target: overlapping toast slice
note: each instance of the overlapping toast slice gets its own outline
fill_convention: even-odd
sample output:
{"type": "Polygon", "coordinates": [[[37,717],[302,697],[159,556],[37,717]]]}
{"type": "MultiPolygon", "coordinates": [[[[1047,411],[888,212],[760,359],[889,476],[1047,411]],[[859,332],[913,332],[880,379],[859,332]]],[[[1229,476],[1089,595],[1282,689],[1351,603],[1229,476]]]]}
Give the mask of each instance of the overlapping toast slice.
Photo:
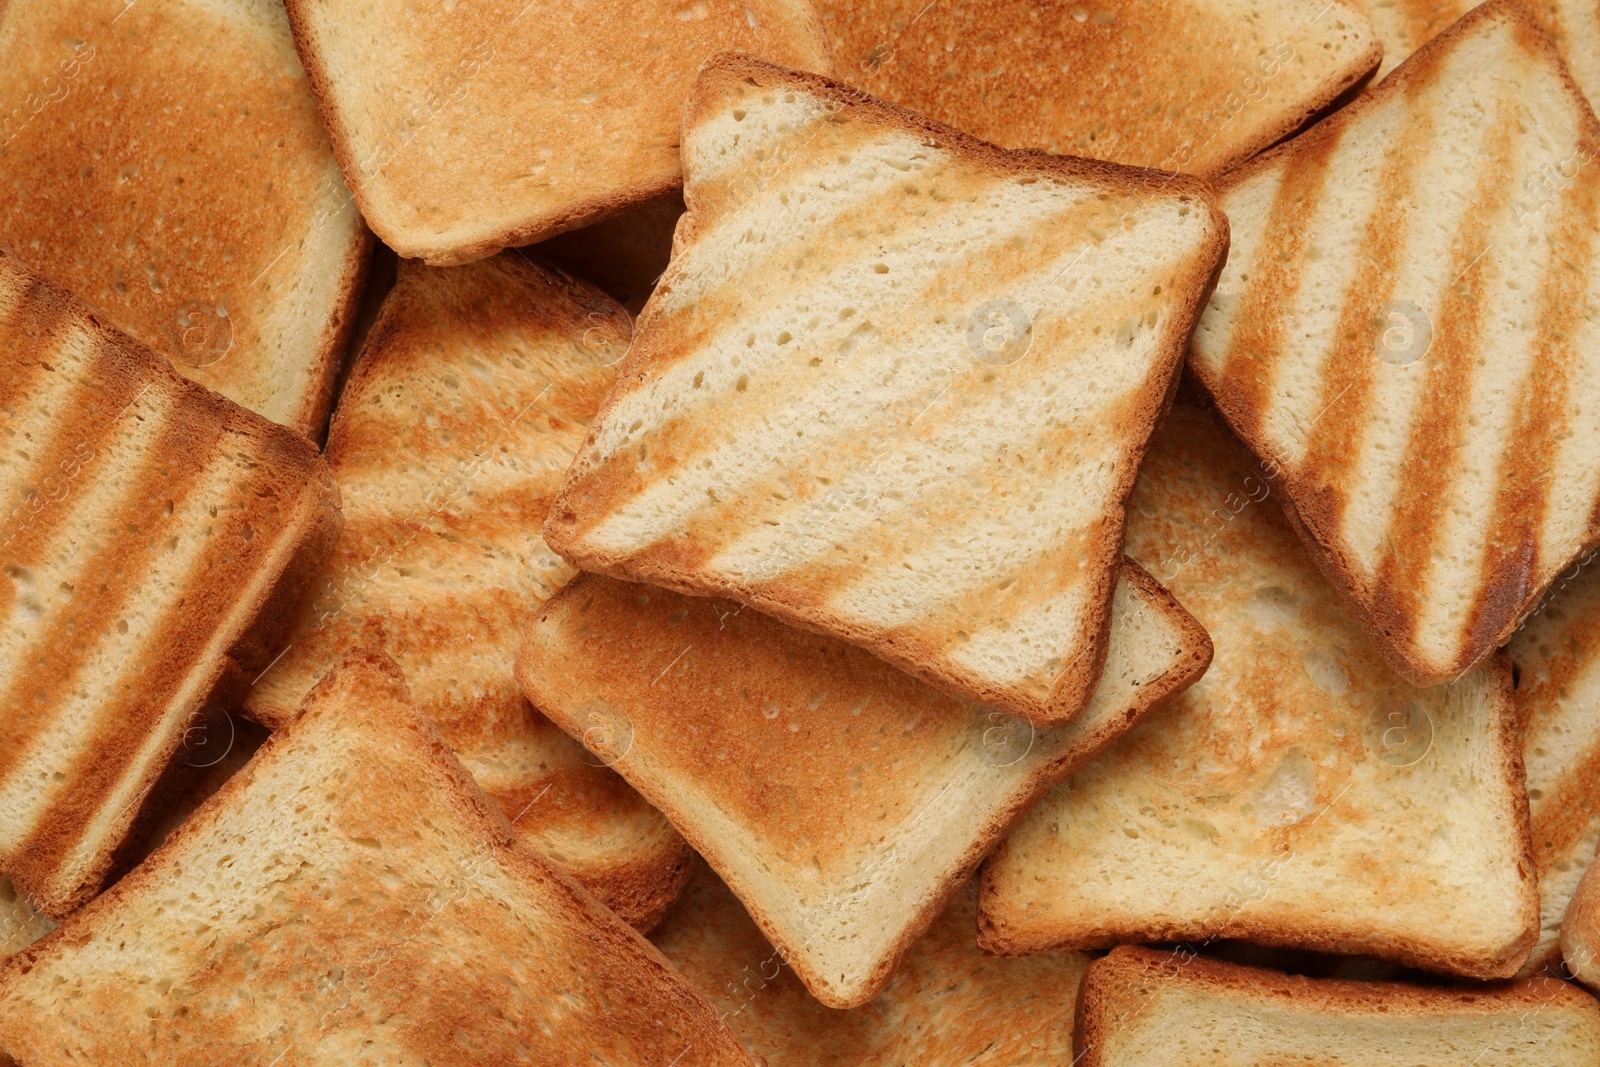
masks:
{"type": "Polygon", "coordinates": [[[992,709],[944,695],[844,642],[790,628],[737,604],[584,574],[546,604],[528,630],[517,661],[517,677],[536,706],[602,757],[665,813],[734,890],[807,988],[830,1007],[858,1007],[883,990],[899,960],[1029,803],[1107,746],[1160,701],[1194,681],[1210,658],[1210,643],[1188,613],[1135,564],[1124,562],[1116,594],[1107,667],[1087,712],[1068,727],[1044,733],[992,709]]]}
{"type": "Polygon", "coordinates": [[[848,83],[1009,148],[1038,148],[1062,154],[1203,175],[1219,174],[1283,139],[1379,65],[1382,49],[1376,33],[1353,0],[1185,0],[1156,4],[1143,0],[1103,0],[1078,7],[1046,0],[991,0],[976,4],[930,4],[923,0],[816,0],[833,53],[835,75],[848,83]]]}
{"type": "Polygon", "coordinates": [[[1228,177],[1222,193],[1236,239],[1229,263],[1195,334],[1191,364],[1236,431],[1268,465],[1309,550],[1399,672],[1421,686],[1456,678],[1504,643],[1553,578],[1600,536],[1600,469],[1593,442],[1600,429],[1600,320],[1586,310],[1600,295],[1600,125],[1532,15],[1514,0],[1491,0],[1454,25],[1348,108],[1228,177]]]}
{"type": "Polygon", "coordinates": [[[677,226],[674,259],[639,320],[633,347],[545,523],[550,546],[584,569],[735,601],[862,646],[925,681],[1047,727],[1069,723],[1089,701],[1102,660],[1125,501],[1148,437],[1171,395],[1181,350],[1227,245],[1227,224],[1198,180],[1034,153],[1010,153],[820,77],[729,54],[706,65],[686,110],[683,145],[688,213],[677,226]]]}
{"type": "Polygon", "coordinates": [[[1035,806],[990,860],[983,875],[980,936],[987,949],[1010,953],[1170,940],[1244,939],[1270,945],[1379,957],[1430,970],[1481,978],[1509,977],[1523,964],[1538,929],[1538,903],[1509,665],[1501,654],[1452,685],[1418,690],[1390,671],[1340,599],[1313,568],[1274,501],[1265,475],[1208,412],[1179,403],[1156,439],[1130,505],[1127,544],[1194,612],[1215,643],[1215,659],[1202,679],[1035,806]]]}
{"type": "Polygon", "coordinates": [[[289,1066],[327,1063],[429,1065],[535,1062],[558,1064],[750,1064],[734,1038],[651,945],[523,844],[410,700],[398,668],[379,652],[358,649],[318,685],[299,719],[276,735],[145,862],[55,932],[12,959],[0,973],[0,1045],[28,1067],[87,1062],[192,1067],[220,1063],[289,1066]]]}
{"type": "Polygon", "coordinates": [[[520,0],[491,0],[460,11],[399,0],[288,0],[289,16],[345,176],[373,230],[401,255],[444,265],[470,262],[509,247],[537,242],[662,196],[680,185],[679,130],[680,109],[701,64],[721,50],[741,50],[805,69],[826,70],[829,60],[810,0],[609,0],[552,6],[520,0]]]}
{"type": "Polygon", "coordinates": [[[1516,694],[1527,779],[1534,860],[1538,871],[1541,903],[1541,932],[1524,971],[1531,972],[1557,963],[1561,925],[1574,891],[1600,844],[1600,584],[1590,559],[1559,576],[1547,598],[1514,635],[1507,649],[1516,672],[1516,694]]]}
{"type": "Polygon", "coordinates": [[[1600,1004],[1573,987],[1550,977],[1485,987],[1430,987],[1395,983],[1306,978],[1174,952],[1123,946],[1090,965],[1080,987],[1076,1064],[1085,1067],[1146,1067],[1157,1064],[1216,1067],[1294,1063],[1329,1067],[1362,1064],[1389,1067],[1579,1067],[1600,1061],[1600,1004]]]}
{"type": "Polygon", "coordinates": [[[814,999],[720,880],[703,864],[652,939],[692,986],[703,994],[750,1051],[776,1067],[902,1067],[906,1064],[959,1065],[966,1067],[1040,1067],[1071,1062],[1075,993],[1089,958],[1072,952],[1045,953],[1018,959],[999,959],[984,955],[974,943],[975,893],[971,884],[961,890],[909,952],[892,982],[869,1004],[846,1012],[828,1008],[814,999]]]}
{"type": "Polygon", "coordinates": [[[553,494],[614,374],[632,331],[630,317],[601,291],[514,251],[466,267],[444,270],[406,261],[351,374],[329,432],[328,462],[344,498],[345,526],[338,544],[294,624],[284,654],[246,695],[248,713],[275,728],[294,718],[306,693],[349,646],[373,643],[399,662],[415,699],[527,843],[561,865],[628,921],[647,926],[658,920],[689,874],[690,849],[659,813],[530,706],[511,675],[517,640],[532,611],[574,573],[543,544],[539,531],[553,494]]]}
{"type": "Polygon", "coordinates": [[[372,243],[340,175],[294,46],[281,0],[179,0],[157,4],[109,0],[9,0],[0,11],[0,243],[99,309],[109,321],[167,357],[179,371],[270,419],[315,437],[323,432],[372,243]]]}
{"type": "Polygon", "coordinates": [[[0,574],[0,867],[45,913],[60,917],[96,893],[140,817],[161,807],[190,727],[228,707],[269,661],[284,617],[298,602],[339,529],[338,494],[321,457],[307,440],[180,376],[157,354],[102,323],[71,295],[0,256],[0,574]]]}

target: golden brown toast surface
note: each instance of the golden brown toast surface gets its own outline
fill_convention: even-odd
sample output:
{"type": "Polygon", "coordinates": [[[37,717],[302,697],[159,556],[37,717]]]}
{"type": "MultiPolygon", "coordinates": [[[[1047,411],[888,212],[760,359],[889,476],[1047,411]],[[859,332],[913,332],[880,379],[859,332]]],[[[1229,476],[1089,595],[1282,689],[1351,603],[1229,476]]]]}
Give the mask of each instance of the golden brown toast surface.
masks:
{"type": "Polygon", "coordinates": [[[20,258],[75,292],[124,330],[169,358],[180,372],[275,421],[315,437],[323,431],[371,240],[342,181],[292,42],[281,0],[179,0],[162,4],[93,0],[8,0],[0,14],[0,235],[20,258]]]}
{"type": "Polygon", "coordinates": [[[545,546],[538,532],[553,493],[614,373],[632,331],[629,316],[602,292],[515,252],[461,268],[431,268],[407,260],[358,359],[330,429],[328,459],[346,505],[344,532],[295,623],[287,650],[246,696],[251,715],[275,727],[297,715],[302,697],[347,648],[366,643],[381,647],[401,665],[416,701],[529,844],[567,869],[628,920],[646,927],[658,919],[688,874],[689,850],[660,814],[527,704],[511,673],[516,644],[525,620],[574,572],[545,546]]]}

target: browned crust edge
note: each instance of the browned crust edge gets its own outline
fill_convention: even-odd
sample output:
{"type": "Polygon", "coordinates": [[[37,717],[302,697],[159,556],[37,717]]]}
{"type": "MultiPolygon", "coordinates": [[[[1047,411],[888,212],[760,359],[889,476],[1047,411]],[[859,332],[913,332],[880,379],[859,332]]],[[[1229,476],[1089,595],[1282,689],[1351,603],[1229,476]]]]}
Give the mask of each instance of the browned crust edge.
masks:
{"type": "Polygon", "coordinates": [[[578,870],[555,863],[631,927],[646,934],[654,929],[681,895],[693,873],[697,854],[679,834],[667,841],[652,854],[624,863],[601,868],[578,870]]]}
{"type": "MultiPolygon", "coordinates": [[[[917,131],[931,143],[1004,172],[1075,178],[1126,189],[1131,187],[1192,197],[1209,211],[1214,236],[1195,256],[1196,269],[1186,281],[1192,297],[1187,306],[1178,306],[1168,324],[1168,336],[1132,422],[1143,427],[1142,439],[1131,449],[1112,497],[1111,519],[1103,541],[1121,545],[1126,507],[1151,438],[1174,398],[1189,338],[1224,266],[1228,244],[1228,223],[1209,184],[1198,178],[1028,150],[1007,150],[821,75],[792,70],[740,53],[721,53],[705,63],[683,111],[685,132],[718,107],[721,85],[738,80],[792,86],[861,111],[868,119],[917,131]]],[[[943,661],[931,661],[925,651],[900,634],[874,635],[822,609],[797,607],[720,579],[656,562],[634,566],[627,557],[584,549],[574,524],[563,516],[575,514],[571,502],[586,473],[580,457],[561,484],[543,531],[550,548],[577,566],[625,580],[645,580],[690,596],[719,596],[737,600],[796,627],[837,637],[863,648],[932,686],[1003,709],[1039,728],[1055,728],[1072,722],[1088,703],[1103,667],[1116,568],[1114,557],[1087,599],[1099,609],[1087,617],[1072,647],[1091,653],[1086,663],[1081,652],[1061,671],[1046,701],[1029,701],[1018,692],[960,673],[943,661]]],[[[619,397],[645,382],[651,371],[637,343],[620,364],[617,382],[591,424],[598,429],[619,397]]],[[[656,291],[673,284],[678,256],[696,241],[702,224],[694,187],[683,190],[687,209],[674,237],[674,258],[656,291]]],[[[653,324],[654,295],[638,317],[635,341],[653,324]]],[[[592,446],[597,430],[591,430],[582,451],[592,446]]]]}
{"type": "MultiPolygon", "coordinates": [[[[308,439],[179,374],[166,359],[115,327],[97,311],[61,286],[34,271],[9,252],[0,249],[0,267],[37,282],[32,298],[52,304],[61,314],[73,316],[100,342],[100,358],[121,362],[129,378],[164,379],[167,390],[190,395],[226,432],[251,441],[256,451],[286,479],[304,476],[294,518],[278,536],[295,547],[256,603],[240,613],[234,604],[222,604],[222,613],[242,620],[216,665],[193,716],[205,715],[207,706],[231,708],[257,672],[269,664],[275,637],[335,542],[342,524],[339,494],[323,459],[308,439]]],[[[149,827],[177,798],[185,776],[179,764],[184,732],[178,729],[153,764],[142,793],[111,845],[86,866],[84,879],[68,891],[51,890],[49,883],[56,874],[55,864],[34,865],[24,855],[8,866],[7,873],[41,912],[53,919],[64,919],[97,894],[137,840],[140,829],[149,827]]]]}
{"type": "MultiPolygon", "coordinates": [[[[1275,456],[1272,442],[1256,430],[1255,421],[1225,376],[1213,377],[1193,355],[1187,361],[1198,385],[1249,449],[1264,462],[1270,479],[1285,491],[1279,496],[1283,510],[1318,569],[1336,589],[1388,663],[1408,682],[1423,688],[1455,680],[1474,668],[1515,632],[1549,586],[1530,588],[1519,609],[1490,637],[1463,643],[1461,653],[1446,667],[1431,666],[1415,654],[1411,642],[1391,635],[1409,633],[1412,627],[1391,608],[1376,604],[1341,542],[1325,506],[1287,474],[1283,456],[1275,456]]],[[[1484,22],[1508,18],[1529,29],[1541,54],[1556,65],[1563,88],[1578,106],[1583,139],[1594,158],[1600,158],[1600,123],[1556,47],[1536,17],[1518,0],[1489,0],[1470,11],[1416,51],[1375,86],[1297,139],[1286,142],[1215,179],[1221,196],[1289,157],[1299,145],[1335,136],[1362,115],[1432,74],[1431,58],[1484,22]]],[[[1582,544],[1553,572],[1558,573],[1600,546],[1600,513],[1599,509],[1582,544]]],[[[1503,570],[1486,583],[1484,591],[1511,584],[1503,570]]]]}
{"type": "Polygon", "coordinates": [[[1508,774],[1508,786],[1517,838],[1517,864],[1522,894],[1523,933],[1503,950],[1469,954],[1431,947],[1420,937],[1407,938],[1361,931],[1357,925],[1328,916],[1291,922],[1226,914],[1219,920],[1207,915],[1162,922],[1134,921],[1059,926],[1048,936],[1018,932],[1003,908],[989,872],[985,871],[979,897],[980,946],[992,954],[1014,956],[1061,949],[1104,949],[1123,944],[1180,941],[1207,943],[1221,939],[1242,939],[1265,945],[1338,954],[1374,956],[1438,974],[1489,980],[1513,978],[1526,960],[1540,930],[1540,910],[1519,729],[1512,693],[1510,660],[1501,650],[1482,669],[1493,673],[1488,683],[1497,721],[1496,747],[1508,774]]]}
{"type": "MultiPolygon", "coordinates": [[[[602,951],[642,951],[644,967],[638,972],[640,984],[675,994],[658,998],[655,1007],[676,1017],[684,1033],[695,1035],[694,1047],[721,1051],[736,1062],[743,1047],[706,1001],[643,935],[620,921],[576,881],[520,842],[499,806],[483,792],[431,723],[411,706],[411,714],[402,718],[371,707],[359,709],[370,720],[381,716],[388,721],[370,724],[405,736],[420,764],[444,787],[434,792],[481,829],[480,841],[531,896],[555,895],[570,924],[588,927],[576,933],[602,951]],[[704,1019],[690,1020],[681,1008],[685,1000],[703,1010],[704,1019]]],[[[261,768],[280,757],[277,750],[292,744],[301,723],[325,716],[343,717],[348,713],[336,705],[316,703],[320,690],[329,689],[335,676],[347,670],[371,670],[381,675],[392,692],[410,708],[410,698],[400,668],[381,650],[366,648],[348,651],[339,665],[307,696],[306,713],[288,727],[269,736],[252,760],[204,802],[141,865],[70,919],[0,965],[0,1004],[7,999],[13,979],[27,974],[58,939],[80,939],[102,911],[136,894],[160,877],[162,864],[192,837],[209,832],[223,809],[235,803],[261,768]]],[[[0,1047],[6,1043],[7,1017],[0,1013],[0,1047]]]]}
{"type": "Polygon", "coordinates": [[[1428,1016],[1505,1014],[1509,1020],[1539,1009],[1568,1011],[1587,1017],[1592,1028],[1600,1033],[1600,1004],[1568,984],[1555,979],[1535,978],[1480,987],[1427,987],[1395,982],[1366,982],[1337,979],[1312,979],[1183,953],[1123,945],[1090,964],[1080,986],[1074,1030],[1074,1050],[1078,1067],[1106,1067],[1105,1044],[1118,1033],[1119,1022],[1150,1008],[1149,984],[1164,981],[1178,982],[1195,991],[1241,995],[1287,1007],[1338,1014],[1343,1012],[1380,1013],[1397,1020],[1428,1016]]]}
{"type": "MultiPolygon", "coordinates": [[[[658,789],[629,777],[620,763],[613,768],[663,813],[735,893],[763,933],[820,1003],[843,1010],[868,1003],[886,987],[905,955],[1008,832],[1049,789],[1097,756],[1166,700],[1195,682],[1210,664],[1213,648],[1208,634],[1193,616],[1138,564],[1124,557],[1117,573],[1137,587],[1147,606],[1160,612],[1182,632],[1183,652],[1165,673],[1142,689],[1137,700],[1123,712],[1047,763],[1040,765],[1020,788],[998,802],[986,823],[953,861],[929,894],[911,911],[904,928],[866,975],[845,992],[836,992],[774,920],[771,911],[761,906],[761,898],[725,859],[719,840],[705,833],[688,817],[670,789],[658,789]]],[[[559,670],[544,672],[534,665],[541,660],[536,633],[542,623],[564,611],[566,604],[578,598],[595,577],[585,574],[577,578],[543,606],[526,631],[516,662],[517,680],[534,706],[582,743],[582,724],[568,717],[559,701],[559,670]]]]}
{"type": "Polygon", "coordinates": [[[335,387],[341,363],[354,354],[349,352],[363,293],[369,276],[375,237],[358,212],[356,228],[339,269],[338,291],[340,295],[333,312],[325,323],[311,358],[316,387],[308,391],[287,424],[319,445],[324,441],[334,399],[335,387]]]}

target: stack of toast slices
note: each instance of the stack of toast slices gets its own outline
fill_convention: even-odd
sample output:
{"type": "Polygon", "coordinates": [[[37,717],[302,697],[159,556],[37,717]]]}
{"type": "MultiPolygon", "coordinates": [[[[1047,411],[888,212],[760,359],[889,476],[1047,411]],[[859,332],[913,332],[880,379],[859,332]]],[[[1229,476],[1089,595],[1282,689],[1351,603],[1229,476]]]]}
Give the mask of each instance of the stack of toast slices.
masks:
{"type": "Polygon", "coordinates": [[[0,1066],[1045,1067],[1600,1067],[1600,117],[1600,9],[1590,0],[858,0],[484,0],[473,4],[335,0],[0,0],[0,734],[0,1066]]]}
{"type": "Polygon", "coordinates": [[[523,613],[555,592],[575,572],[547,548],[538,533],[555,490],[628,346],[630,317],[602,292],[515,251],[451,272],[405,262],[355,364],[328,436],[327,460],[343,497],[344,531],[290,630],[288,647],[246,694],[246,713],[274,729],[294,719],[308,691],[348,647],[363,643],[384,649],[402,667],[415,700],[528,843],[563,866],[626,920],[647,927],[659,919],[690,871],[690,850],[663,817],[575,742],[527,705],[511,673],[523,613]]]}
{"type": "Polygon", "coordinates": [[[185,0],[153,5],[111,0],[7,0],[0,22],[0,243],[95,307],[108,321],[166,356],[181,373],[274,421],[316,438],[326,423],[367,266],[372,238],[351,200],[322,127],[281,5],[257,0],[185,0]]]}

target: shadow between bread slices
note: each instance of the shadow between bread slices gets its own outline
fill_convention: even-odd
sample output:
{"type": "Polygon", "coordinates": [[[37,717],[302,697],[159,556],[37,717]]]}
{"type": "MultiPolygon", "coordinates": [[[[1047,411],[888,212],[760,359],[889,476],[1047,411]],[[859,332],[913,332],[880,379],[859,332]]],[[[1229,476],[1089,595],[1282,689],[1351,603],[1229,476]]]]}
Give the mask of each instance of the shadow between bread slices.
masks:
{"type": "Polygon", "coordinates": [[[574,574],[538,534],[552,495],[581,440],[631,336],[631,317],[605,294],[531,256],[510,252],[460,268],[434,268],[406,260],[353,368],[330,429],[327,459],[344,499],[344,530],[292,623],[283,653],[253,685],[244,702],[249,715],[275,728],[292,720],[312,687],[350,647],[379,646],[400,664],[415,700],[528,844],[569,872],[629,922],[647,930],[677,895],[690,871],[691,851],[659,813],[528,705],[511,674],[516,644],[529,613],[574,574]]]}
{"type": "Polygon", "coordinates": [[[582,569],[746,604],[790,623],[856,644],[928,683],[1047,728],[1068,724],[1086,707],[1103,663],[1125,502],[1150,434],[1169,402],[1185,343],[1227,249],[1227,223],[1200,180],[1033,152],[1009,152],[839,84],[740,55],[722,55],[705,65],[684,110],[685,215],[677,226],[672,263],[641,314],[629,355],[551,509],[544,535],[553,549],[582,569]]]}
{"type": "Polygon", "coordinates": [[[1195,614],[1216,645],[1207,674],[1030,810],[985,867],[980,900],[980,941],[990,951],[1009,953],[1167,941],[1208,942],[1224,938],[1391,960],[1429,971],[1481,979],[1510,977],[1525,962],[1538,930],[1539,909],[1509,662],[1501,653],[1455,684],[1419,690],[1391,671],[1345,605],[1306,558],[1262,471],[1209,412],[1179,403],[1156,438],[1129,508],[1127,543],[1195,614]]]}
{"type": "Polygon", "coordinates": [[[1160,702],[1201,675],[1210,657],[1210,641],[1185,610],[1134,563],[1124,561],[1116,593],[1107,666],[1087,712],[1068,726],[1050,732],[933,689],[850,644],[794,628],[741,605],[585,574],[545,604],[527,630],[517,660],[517,678],[535,706],[606,761],[662,811],[720,874],[808,989],[830,1007],[855,1007],[873,998],[888,983],[898,961],[1024,809],[1048,787],[1105,748],[1160,702]]]}

